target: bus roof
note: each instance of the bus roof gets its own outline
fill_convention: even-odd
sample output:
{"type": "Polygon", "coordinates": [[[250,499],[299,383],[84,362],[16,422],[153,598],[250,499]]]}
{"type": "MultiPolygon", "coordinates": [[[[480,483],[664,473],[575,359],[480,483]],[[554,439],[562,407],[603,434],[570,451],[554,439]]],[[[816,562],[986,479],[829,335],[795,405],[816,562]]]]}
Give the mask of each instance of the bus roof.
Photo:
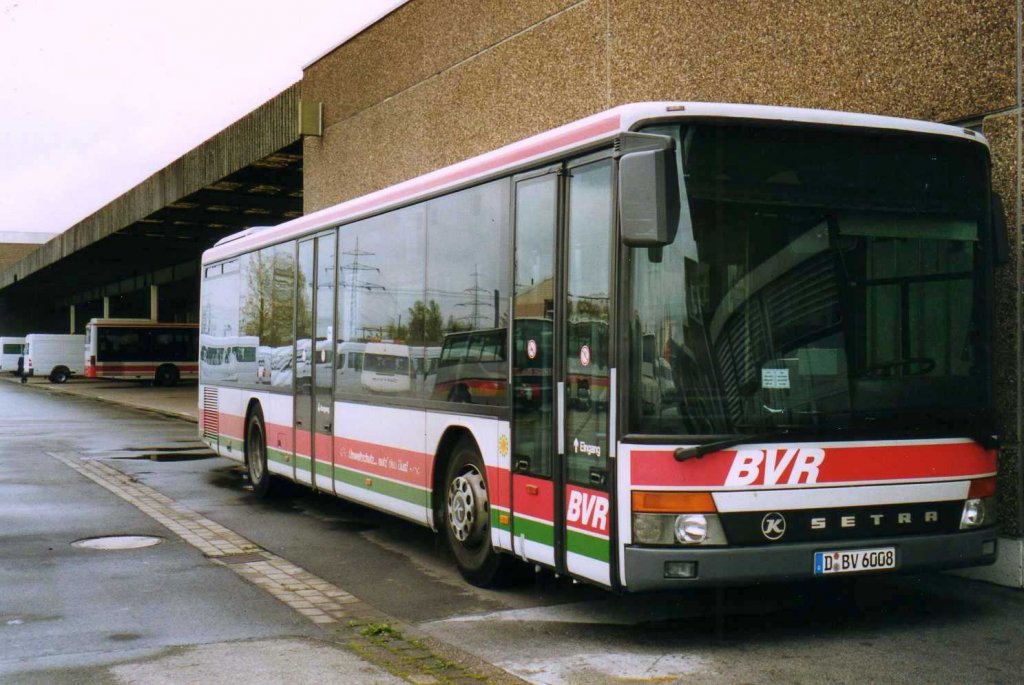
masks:
{"type": "Polygon", "coordinates": [[[224,238],[203,254],[203,264],[213,262],[380,212],[392,207],[416,201],[518,169],[538,165],[576,151],[582,151],[610,140],[621,133],[649,123],[694,118],[717,118],[788,122],[913,132],[967,139],[987,146],[987,142],[980,133],[959,127],[909,119],[823,110],[756,105],[689,102],[647,102],[622,105],[409,180],[292,220],[271,228],[248,229],[224,238]]]}

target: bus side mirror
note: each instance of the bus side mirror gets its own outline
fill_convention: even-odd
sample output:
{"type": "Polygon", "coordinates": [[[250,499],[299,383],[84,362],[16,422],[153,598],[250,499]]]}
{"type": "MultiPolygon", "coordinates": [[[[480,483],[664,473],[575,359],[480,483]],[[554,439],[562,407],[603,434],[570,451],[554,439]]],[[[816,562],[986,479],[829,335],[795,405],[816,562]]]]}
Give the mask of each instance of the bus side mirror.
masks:
{"type": "Polygon", "coordinates": [[[1009,244],[1008,231],[1005,217],[1003,201],[1000,195],[992,193],[991,223],[992,231],[993,261],[995,266],[1003,266],[1009,262],[1009,244]]]}
{"type": "Polygon", "coordinates": [[[669,136],[638,133],[623,133],[619,140],[619,213],[622,242],[630,247],[658,247],[673,243],[679,221],[680,203],[680,192],[674,154],[674,140],[669,136]]]}

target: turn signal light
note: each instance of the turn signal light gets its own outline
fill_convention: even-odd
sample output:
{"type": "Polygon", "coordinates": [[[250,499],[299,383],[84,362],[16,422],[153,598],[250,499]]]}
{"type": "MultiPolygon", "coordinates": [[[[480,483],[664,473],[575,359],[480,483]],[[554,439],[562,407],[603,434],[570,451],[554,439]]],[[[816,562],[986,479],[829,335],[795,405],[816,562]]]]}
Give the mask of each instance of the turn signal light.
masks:
{"type": "Polygon", "coordinates": [[[970,486],[968,494],[968,498],[981,498],[994,496],[996,493],[996,477],[988,477],[979,479],[972,480],[970,486]]]}
{"type": "Polygon", "coordinates": [[[707,493],[650,492],[636,491],[632,493],[632,511],[637,512],[662,513],[713,513],[717,511],[712,495],[707,493]]]}

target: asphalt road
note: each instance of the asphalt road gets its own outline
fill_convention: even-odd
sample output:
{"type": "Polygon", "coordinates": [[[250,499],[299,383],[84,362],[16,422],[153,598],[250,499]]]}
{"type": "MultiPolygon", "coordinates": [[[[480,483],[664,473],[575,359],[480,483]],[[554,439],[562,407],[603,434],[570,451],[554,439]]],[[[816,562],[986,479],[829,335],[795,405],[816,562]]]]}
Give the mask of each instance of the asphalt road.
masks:
{"type": "Polygon", "coordinates": [[[533,683],[732,682],[1019,682],[1024,676],[1024,592],[948,575],[874,577],[854,583],[757,587],[661,596],[620,597],[543,574],[501,593],[476,589],[462,582],[440,541],[428,531],[351,504],[294,487],[270,502],[254,498],[238,468],[221,458],[194,458],[196,425],[37,390],[0,383],[0,682],[195,682],[199,677],[267,682],[389,682],[388,676],[339,648],[337,636],[196,550],[130,503],[85,478],[53,455],[106,464],[339,588],[392,617],[533,683]],[[77,549],[69,543],[85,537],[129,534],[162,536],[164,543],[144,549],[107,552],[77,549]]]}

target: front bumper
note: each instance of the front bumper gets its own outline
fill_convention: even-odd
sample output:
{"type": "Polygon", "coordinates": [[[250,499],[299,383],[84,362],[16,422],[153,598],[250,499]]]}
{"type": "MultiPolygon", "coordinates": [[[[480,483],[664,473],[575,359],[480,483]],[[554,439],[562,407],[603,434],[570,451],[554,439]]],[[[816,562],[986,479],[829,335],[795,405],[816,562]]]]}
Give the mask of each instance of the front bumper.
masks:
{"type": "Polygon", "coordinates": [[[877,538],[855,541],[799,543],[770,546],[722,548],[648,548],[627,546],[624,551],[626,591],[635,592],[677,589],[702,586],[720,586],[761,582],[788,581],[814,578],[814,552],[896,547],[897,569],[868,572],[878,574],[946,569],[993,564],[996,559],[998,528],[990,527],[976,530],[950,534],[877,538]],[[697,575],[693,578],[665,578],[665,562],[676,562],[697,562],[697,575]]]}

